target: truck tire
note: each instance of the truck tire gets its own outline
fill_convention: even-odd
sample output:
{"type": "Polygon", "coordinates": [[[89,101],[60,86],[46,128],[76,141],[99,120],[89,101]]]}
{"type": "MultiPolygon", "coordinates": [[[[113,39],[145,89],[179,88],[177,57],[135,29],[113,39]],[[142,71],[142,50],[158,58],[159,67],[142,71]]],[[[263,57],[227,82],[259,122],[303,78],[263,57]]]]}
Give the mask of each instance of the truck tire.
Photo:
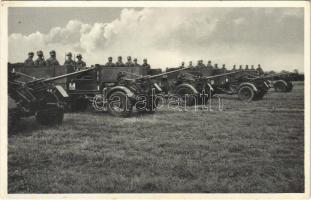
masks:
{"type": "Polygon", "coordinates": [[[274,84],[274,88],[276,92],[286,92],[287,88],[287,86],[282,82],[278,82],[274,84]]]}
{"type": "Polygon", "coordinates": [[[110,114],[117,117],[128,117],[131,115],[132,109],[132,104],[130,100],[124,92],[120,91],[116,91],[111,94],[110,95],[108,99],[108,105],[107,107],[110,114]]]}
{"type": "Polygon", "coordinates": [[[175,94],[179,95],[184,103],[185,101],[186,103],[186,105],[189,106],[193,106],[195,102],[195,93],[188,87],[183,86],[181,87],[177,87],[176,91],[175,89],[175,94]]]}
{"type": "Polygon", "coordinates": [[[244,86],[240,87],[238,92],[238,96],[241,101],[245,101],[248,102],[253,100],[255,95],[255,93],[253,89],[254,88],[252,88],[249,86],[244,86]]]}

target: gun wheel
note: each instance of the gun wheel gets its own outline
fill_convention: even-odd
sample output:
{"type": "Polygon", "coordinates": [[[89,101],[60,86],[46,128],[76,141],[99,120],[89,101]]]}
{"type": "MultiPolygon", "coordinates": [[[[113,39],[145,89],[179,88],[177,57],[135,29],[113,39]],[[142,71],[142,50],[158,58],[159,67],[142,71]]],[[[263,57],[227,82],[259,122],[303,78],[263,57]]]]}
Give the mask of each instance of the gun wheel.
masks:
{"type": "Polygon", "coordinates": [[[122,117],[128,117],[131,115],[132,109],[132,105],[130,100],[124,92],[120,91],[116,91],[111,94],[108,99],[108,110],[113,116],[122,117]]]}
{"type": "Polygon", "coordinates": [[[248,102],[253,100],[255,94],[253,89],[251,87],[247,86],[243,86],[239,89],[238,94],[238,96],[240,100],[248,102]]]}
{"type": "Polygon", "coordinates": [[[179,95],[184,103],[188,106],[190,106],[194,105],[195,101],[194,93],[190,88],[186,87],[180,87],[176,89],[175,94],[179,95]]]}
{"type": "Polygon", "coordinates": [[[60,103],[57,97],[54,93],[50,92],[49,92],[46,94],[45,103],[40,110],[38,110],[35,116],[38,123],[44,125],[50,125],[61,124],[63,120],[64,116],[64,108],[60,103]]]}
{"type": "Polygon", "coordinates": [[[274,84],[274,88],[276,92],[286,92],[287,90],[287,86],[282,82],[278,82],[274,84]]]}

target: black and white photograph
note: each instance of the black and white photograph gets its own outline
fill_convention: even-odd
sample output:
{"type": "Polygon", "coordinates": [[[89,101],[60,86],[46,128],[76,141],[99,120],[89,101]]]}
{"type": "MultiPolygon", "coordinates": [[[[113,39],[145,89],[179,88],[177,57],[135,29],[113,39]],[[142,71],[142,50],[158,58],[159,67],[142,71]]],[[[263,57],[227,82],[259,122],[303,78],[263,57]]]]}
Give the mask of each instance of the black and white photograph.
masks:
{"type": "Polygon", "coordinates": [[[56,6],[11,6],[7,2],[7,56],[5,64],[7,90],[3,95],[7,102],[7,134],[7,157],[7,194],[151,194],[155,193],[238,194],[283,194],[287,193],[306,194],[309,190],[306,162],[306,130],[310,130],[306,118],[310,108],[310,71],[307,38],[310,42],[305,26],[309,24],[309,2],[301,2],[296,6],[284,6],[280,1],[278,6],[245,6],[235,3],[228,5],[224,1],[220,6],[198,3],[152,6],[123,2],[122,6],[106,3],[104,7],[91,5],[56,6]]]}

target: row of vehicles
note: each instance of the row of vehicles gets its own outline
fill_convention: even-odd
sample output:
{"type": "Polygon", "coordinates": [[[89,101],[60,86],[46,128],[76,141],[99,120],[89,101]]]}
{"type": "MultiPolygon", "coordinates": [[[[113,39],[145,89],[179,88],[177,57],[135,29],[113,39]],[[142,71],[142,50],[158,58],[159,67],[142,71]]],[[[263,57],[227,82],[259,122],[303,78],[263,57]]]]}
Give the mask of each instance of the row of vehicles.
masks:
{"type": "Polygon", "coordinates": [[[288,92],[293,88],[289,78],[284,78],[284,74],[271,75],[267,76],[259,76],[243,71],[234,71],[210,76],[204,69],[190,68],[172,68],[163,73],[158,69],[149,70],[142,67],[105,67],[102,65],[96,65],[81,71],[66,74],[66,70],[64,66],[53,66],[45,68],[33,68],[19,63],[13,64],[9,63],[8,72],[9,116],[8,115],[9,131],[20,117],[35,116],[37,121],[41,124],[54,124],[61,123],[66,109],[73,111],[85,109],[90,104],[98,111],[106,110],[114,116],[122,117],[126,117],[130,116],[133,109],[145,113],[154,113],[157,106],[157,95],[163,95],[169,99],[171,94],[179,97],[182,102],[190,106],[203,96],[207,100],[216,94],[237,94],[239,99],[243,101],[261,100],[273,84],[277,91],[288,92]]]}

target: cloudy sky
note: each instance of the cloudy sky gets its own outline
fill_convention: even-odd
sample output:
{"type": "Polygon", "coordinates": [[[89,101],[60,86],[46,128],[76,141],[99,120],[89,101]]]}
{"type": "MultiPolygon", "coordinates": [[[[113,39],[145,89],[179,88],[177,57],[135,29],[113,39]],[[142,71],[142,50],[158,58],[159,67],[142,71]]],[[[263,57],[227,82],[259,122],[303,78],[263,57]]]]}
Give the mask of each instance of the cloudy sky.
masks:
{"type": "Polygon", "coordinates": [[[256,65],[260,63],[267,70],[291,70],[296,69],[303,71],[304,17],[303,8],[9,8],[9,62],[20,62],[24,61],[29,51],[43,50],[47,59],[49,50],[54,49],[57,53],[58,60],[63,64],[66,52],[70,51],[75,54],[82,53],[84,59],[89,65],[97,63],[102,64],[106,62],[108,55],[115,58],[119,55],[137,57],[140,61],[146,57],[154,68],[176,67],[182,61],[188,62],[202,59],[206,62],[211,59],[213,63],[226,64],[230,69],[233,64],[240,65],[256,65]]]}

